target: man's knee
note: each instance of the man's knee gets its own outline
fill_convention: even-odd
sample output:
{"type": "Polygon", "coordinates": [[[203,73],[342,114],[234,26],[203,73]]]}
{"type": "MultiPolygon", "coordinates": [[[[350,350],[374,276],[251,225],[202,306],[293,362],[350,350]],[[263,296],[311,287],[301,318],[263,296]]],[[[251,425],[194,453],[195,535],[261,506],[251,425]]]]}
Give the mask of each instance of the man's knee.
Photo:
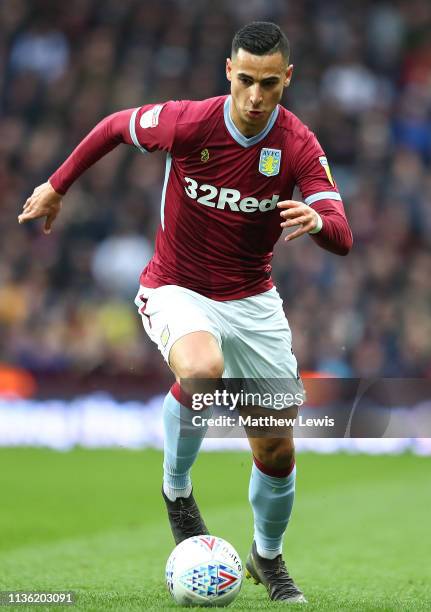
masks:
{"type": "Polygon", "coordinates": [[[209,332],[195,332],[185,336],[177,341],[171,349],[169,359],[171,367],[176,375],[177,379],[217,379],[222,377],[224,366],[223,356],[217,341],[215,337],[209,332]]]}
{"type": "Polygon", "coordinates": [[[261,438],[257,443],[252,445],[253,453],[257,460],[268,468],[279,469],[287,469],[293,464],[295,457],[294,441],[290,438],[285,438],[269,439],[261,438]]]}

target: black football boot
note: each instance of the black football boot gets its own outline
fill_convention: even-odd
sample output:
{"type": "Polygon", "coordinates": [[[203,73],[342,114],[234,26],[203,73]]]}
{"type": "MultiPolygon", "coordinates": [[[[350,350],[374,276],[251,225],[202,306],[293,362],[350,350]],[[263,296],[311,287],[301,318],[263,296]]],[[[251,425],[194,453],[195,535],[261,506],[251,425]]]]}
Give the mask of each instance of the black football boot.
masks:
{"type": "Polygon", "coordinates": [[[175,542],[177,544],[190,537],[200,535],[208,535],[209,532],[201,516],[199,509],[193,496],[193,491],[188,498],[179,497],[173,502],[167,497],[162,488],[162,494],[167,508],[170,525],[175,542]]]}
{"type": "Polygon", "coordinates": [[[274,601],[282,601],[286,603],[308,603],[302,592],[297,586],[289,575],[281,554],[273,559],[267,559],[258,555],[255,542],[253,542],[252,548],[246,562],[246,577],[254,579],[255,584],[263,584],[267,590],[270,599],[274,601]]]}

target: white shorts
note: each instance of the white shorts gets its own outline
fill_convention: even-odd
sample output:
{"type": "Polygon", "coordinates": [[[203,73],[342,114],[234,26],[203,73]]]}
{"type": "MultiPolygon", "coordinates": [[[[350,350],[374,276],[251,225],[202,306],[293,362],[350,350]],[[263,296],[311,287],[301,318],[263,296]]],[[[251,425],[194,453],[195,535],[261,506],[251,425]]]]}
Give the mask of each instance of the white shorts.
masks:
{"type": "Polygon", "coordinates": [[[291,331],[284,313],[282,301],[275,287],[261,294],[236,300],[218,301],[206,297],[191,290],[175,285],[167,285],[159,288],[148,288],[141,286],[135,299],[135,303],[141,316],[145,330],[152,341],[156,343],[165,360],[169,363],[169,355],[172,345],[181,337],[191,332],[202,331],[210,332],[216,339],[221,349],[224,360],[224,368],[223,378],[273,380],[283,380],[283,389],[266,382],[269,389],[303,394],[303,385],[299,376],[297,362],[293,353],[291,331]]]}

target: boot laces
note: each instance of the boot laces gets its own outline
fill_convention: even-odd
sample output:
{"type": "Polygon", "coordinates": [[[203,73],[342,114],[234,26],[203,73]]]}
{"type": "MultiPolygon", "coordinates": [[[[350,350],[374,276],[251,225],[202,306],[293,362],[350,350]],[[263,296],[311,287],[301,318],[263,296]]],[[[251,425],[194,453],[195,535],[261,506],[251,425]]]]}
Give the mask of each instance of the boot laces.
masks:
{"type": "Polygon", "coordinates": [[[274,566],[263,570],[268,582],[272,586],[272,591],[278,595],[296,596],[300,593],[293,580],[289,575],[284,561],[280,555],[274,559],[274,566]]]}
{"type": "Polygon", "coordinates": [[[200,532],[203,526],[199,513],[196,509],[182,507],[178,510],[171,511],[172,517],[178,527],[182,530],[184,534],[191,537],[195,535],[200,532]]]}

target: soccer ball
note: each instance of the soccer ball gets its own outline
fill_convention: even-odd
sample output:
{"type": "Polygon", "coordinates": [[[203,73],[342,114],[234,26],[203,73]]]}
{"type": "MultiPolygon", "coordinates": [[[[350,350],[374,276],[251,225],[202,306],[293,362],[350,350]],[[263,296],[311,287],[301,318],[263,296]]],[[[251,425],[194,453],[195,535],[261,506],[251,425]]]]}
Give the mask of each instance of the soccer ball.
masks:
{"type": "Polygon", "coordinates": [[[168,588],[175,601],[182,606],[226,606],[233,601],[240,591],[243,577],[242,563],[238,554],[231,544],[221,538],[209,535],[202,535],[189,538],[180,543],[172,552],[167,562],[166,569],[166,580],[168,588]]]}

